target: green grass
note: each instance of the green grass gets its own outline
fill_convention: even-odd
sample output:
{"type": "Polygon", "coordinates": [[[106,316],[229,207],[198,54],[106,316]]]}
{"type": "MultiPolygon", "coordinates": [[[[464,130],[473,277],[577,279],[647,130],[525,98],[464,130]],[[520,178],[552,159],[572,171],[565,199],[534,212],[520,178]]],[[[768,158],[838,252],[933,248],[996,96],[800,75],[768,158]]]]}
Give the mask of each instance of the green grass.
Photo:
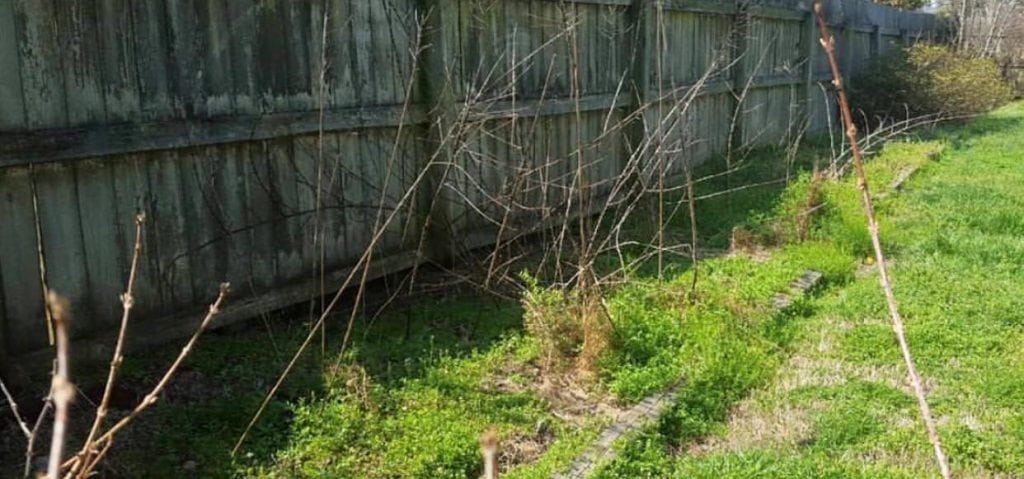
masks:
{"type": "MultiPolygon", "coordinates": [[[[899,194],[877,201],[883,238],[892,260],[892,273],[917,365],[930,387],[930,402],[957,477],[1024,477],[1024,360],[1019,353],[1024,335],[1024,206],[1024,104],[1014,104],[966,125],[945,128],[930,139],[891,144],[868,166],[875,192],[889,183],[904,165],[917,162],[922,167],[899,194]],[[937,147],[944,151],[936,161],[924,161],[926,151],[937,147]]],[[[622,446],[623,456],[605,467],[599,477],[772,477],[858,477],[869,478],[936,477],[937,471],[907,380],[875,273],[870,271],[810,302],[810,316],[795,320],[790,357],[773,377],[743,401],[736,416],[701,439],[701,447],[670,447],[691,437],[674,429],[648,431],[622,446]],[[758,434],[758,428],[772,427],[771,434],[758,434]]],[[[815,226],[815,237],[860,258],[870,253],[864,221],[852,183],[827,185],[828,210],[815,226]]]]}

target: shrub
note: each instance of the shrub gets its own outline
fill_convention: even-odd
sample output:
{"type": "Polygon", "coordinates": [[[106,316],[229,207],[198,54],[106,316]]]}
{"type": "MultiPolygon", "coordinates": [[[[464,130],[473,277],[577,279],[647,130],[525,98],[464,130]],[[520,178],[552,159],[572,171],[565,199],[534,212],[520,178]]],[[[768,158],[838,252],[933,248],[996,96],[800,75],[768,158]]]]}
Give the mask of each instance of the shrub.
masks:
{"type": "Polygon", "coordinates": [[[584,340],[583,326],[579,309],[571,294],[567,294],[559,289],[543,287],[535,278],[524,272],[520,275],[527,287],[522,299],[526,329],[530,335],[536,339],[540,347],[540,365],[546,373],[563,368],[570,359],[575,358],[584,340]]]}
{"type": "Polygon", "coordinates": [[[527,285],[521,301],[524,309],[525,326],[530,335],[536,339],[540,348],[540,366],[545,373],[552,373],[564,369],[569,360],[575,360],[577,371],[590,379],[598,372],[598,362],[612,347],[613,332],[610,320],[604,312],[600,288],[593,282],[586,284],[577,283],[574,288],[567,290],[559,288],[541,286],[538,281],[524,271],[520,276],[527,285]]]}
{"type": "Polygon", "coordinates": [[[987,111],[1012,100],[1012,90],[1002,79],[997,64],[991,60],[966,56],[943,46],[922,44],[903,50],[894,50],[875,59],[863,73],[854,78],[851,87],[851,103],[854,108],[863,111],[871,124],[893,118],[902,118],[936,114],[951,117],[970,115],[987,111]]]}

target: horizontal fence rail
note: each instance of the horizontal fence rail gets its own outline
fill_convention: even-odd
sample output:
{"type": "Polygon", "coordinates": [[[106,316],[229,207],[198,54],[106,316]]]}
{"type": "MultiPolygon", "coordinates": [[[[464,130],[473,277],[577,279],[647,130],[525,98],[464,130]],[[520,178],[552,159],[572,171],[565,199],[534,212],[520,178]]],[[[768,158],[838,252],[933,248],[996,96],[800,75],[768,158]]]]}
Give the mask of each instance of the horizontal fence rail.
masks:
{"type": "MultiPolygon", "coordinates": [[[[322,286],[316,270],[324,267],[326,288],[338,287],[368,245],[379,213],[397,216],[381,237],[371,277],[392,273],[444,255],[457,239],[464,248],[492,244],[501,233],[487,219],[516,171],[537,172],[515,192],[526,210],[570,208],[562,200],[580,145],[587,144],[587,170],[601,199],[637,144],[669,115],[674,99],[693,93],[695,100],[685,119],[689,161],[700,161],[736,145],[772,144],[790,137],[796,124],[821,132],[833,110],[825,89],[829,71],[816,43],[816,31],[805,1],[623,0],[224,0],[71,0],[55,2],[0,0],[0,371],[48,354],[41,285],[70,296],[76,315],[73,332],[82,355],[100,357],[116,324],[131,252],[134,212],[146,212],[147,221],[135,303],[137,344],[151,344],[187,333],[221,280],[234,284],[234,299],[220,320],[222,325],[309,299],[322,286]],[[468,125],[458,152],[442,138],[453,126],[468,125]],[[444,164],[458,174],[422,177],[434,164],[444,164]],[[608,124],[626,125],[611,133],[608,124]]],[[[942,35],[942,25],[931,15],[899,11],[862,0],[831,0],[827,6],[843,66],[853,74],[885,50],[942,35]]],[[[515,219],[522,228],[541,228],[526,214],[515,219]]]]}

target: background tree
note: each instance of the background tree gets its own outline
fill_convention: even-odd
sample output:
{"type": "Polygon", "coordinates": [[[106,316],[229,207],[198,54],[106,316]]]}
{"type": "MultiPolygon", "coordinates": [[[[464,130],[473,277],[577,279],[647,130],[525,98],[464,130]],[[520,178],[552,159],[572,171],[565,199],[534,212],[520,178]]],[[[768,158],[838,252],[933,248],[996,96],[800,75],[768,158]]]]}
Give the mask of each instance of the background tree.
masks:
{"type": "Polygon", "coordinates": [[[875,2],[897,8],[909,10],[917,10],[930,4],[930,0],[875,0],[875,2]]]}
{"type": "Polygon", "coordinates": [[[941,10],[953,20],[956,46],[963,53],[994,59],[1000,66],[1005,77],[1015,86],[1018,95],[1024,93],[1024,0],[944,0],[940,6],[941,10]]]}

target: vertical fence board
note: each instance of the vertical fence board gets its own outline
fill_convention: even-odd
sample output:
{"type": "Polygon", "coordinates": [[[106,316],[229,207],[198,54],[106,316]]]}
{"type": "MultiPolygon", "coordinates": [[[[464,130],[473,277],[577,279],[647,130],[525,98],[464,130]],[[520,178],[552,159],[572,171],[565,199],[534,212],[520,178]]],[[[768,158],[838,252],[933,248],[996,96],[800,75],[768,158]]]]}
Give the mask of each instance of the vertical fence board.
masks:
{"type": "Polygon", "coordinates": [[[231,26],[229,12],[223,0],[204,0],[197,7],[197,17],[199,25],[195,34],[204,41],[196,47],[201,49],[196,52],[202,56],[202,60],[197,62],[202,68],[201,72],[203,84],[204,109],[206,116],[212,117],[228,115],[234,112],[234,94],[236,90],[233,83],[232,62],[233,53],[231,46],[240,40],[235,38],[231,26]]]}
{"type": "Polygon", "coordinates": [[[261,107],[267,111],[286,111],[290,108],[289,81],[291,68],[287,26],[287,16],[285,10],[289,0],[267,0],[259,3],[257,17],[256,50],[257,59],[255,63],[256,73],[256,83],[261,99],[261,107]]]}
{"type": "Polygon", "coordinates": [[[289,92],[290,102],[289,109],[293,111],[305,111],[317,108],[314,93],[316,89],[314,80],[319,70],[318,59],[312,58],[310,54],[310,48],[313,36],[311,30],[312,18],[312,10],[310,2],[297,2],[289,0],[285,2],[286,8],[282,13],[286,19],[287,43],[289,74],[289,92]]]}
{"type": "Polygon", "coordinates": [[[360,164],[358,147],[359,141],[359,134],[347,133],[340,136],[339,147],[341,174],[341,190],[344,219],[346,226],[346,239],[347,251],[351,258],[356,258],[368,245],[367,233],[370,227],[366,220],[366,203],[367,195],[363,177],[359,169],[360,164]]]}
{"type": "Polygon", "coordinates": [[[88,299],[90,295],[90,284],[86,268],[85,251],[80,217],[74,213],[78,207],[78,182],[71,164],[52,163],[38,166],[34,170],[43,248],[46,254],[46,275],[49,288],[67,298],[71,304],[74,319],[71,323],[71,332],[76,336],[89,331],[95,326],[93,305],[88,299]]]}
{"type": "Polygon", "coordinates": [[[30,179],[28,168],[0,169],[0,216],[3,220],[3,232],[0,236],[0,262],[3,266],[2,285],[4,293],[8,335],[18,339],[10,344],[10,353],[15,354],[43,347],[48,343],[37,257],[37,248],[30,179]]]}
{"type": "Polygon", "coordinates": [[[275,200],[279,216],[283,218],[281,225],[274,230],[274,244],[277,251],[277,270],[279,282],[290,282],[304,278],[302,249],[304,240],[303,229],[303,216],[298,207],[298,179],[294,162],[294,151],[293,140],[271,140],[269,150],[270,172],[274,179],[275,200]]]}
{"type": "MultiPolygon", "coordinates": [[[[296,208],[301,214],[299,224],[301,231],[301,259],[304,271],[312,272],[318,264],[319,239],[315,238],[312,233],[318,229],[317,200],[317,190],[323,191],[325,184],[322,177],[318,178],[317,164],[319,160],[318,155],[317,137],[312,135],[305,135],[293,138],[293,152],[292,156],[296,181],[296,208]]],[[[314,278],[318,275],[311,274],[308,278],[314,278]]]]}
{"type": "MultiPolygon", "coordinates": [[[[137,67],[137,45],[134,41],[136,33],[132,17],[131,2],[127,0],[103,0],[97,4],[98,18],[97,27],[99,38],[99,46],[101,63],[102,87],[108,123],[114,123],[139,119],[140,110],[139,73],[137,67]]],[[[142,52],[145,56],[151,52],[142,52]]]]}
{"type": "Polygon", "coordinates": [[[354,58],[354,67],[355,91],[360,104],[373,105],[380,104],[375,87],[376,80],[374,74],[375,59],[372,54],[374,50],[372,32],[372,22],[368,3],[360,0],[348,0],[350,8],[352,35],[351,51],[354,58]]]}
{"type": "MultiPolygon", "coordinates": [[[[191,222],[197,219],[186,216],[185,198],[186,194],[182,188],[185,167],[179,160],[179,152],[158,152],[147,155],[144,161],[148,176],[151,221],[150,228],[155,243],[158,287],[163,308],[190,306],[193,302],[192,267],[206,268],[206,265],[196,262],[196,258],[189,246],[190,231],[199,226],[191,222]]],[[[187,197],[200,194],[195,191],[188,191],[187,197]]]]}
{"type": "Polygon", "coordinates": [[[177,116],[171,102],[169,79],[170,72],[167,55],[154,54],[154,52],[166,52],[169,47],[167,32],[169,27],[164,4],[165,0],[135,0],[130,3],[132,21],[133,40],[137,54],[134,62],[138,77],[141,114],[143,119],[171,118],[177,116]]]}
{"type": "Polygon", "coordinates": [[[217,146],[192,152],[181,156],[177,173],[180,177],[182,215],[189,219],[189,235],[183,239],[191,274],[189,287],[195,300],[206,300],[205,296],[214,290],[215,285],[226,280],[230,252],[228,248],[229,232],[225,219],[223,199],[220,194],[221,183],[226,179],[222,171],[225,160],[223,147],[217,146]]]}
{"type": "Polygon", "coordinates": [[[99,160],[88,160],[74,164],[78,193],[76,211],[81,220],[83,251],[90,289],[88,299],[96,318],[94,322],[95,326],[105,329],[117,327],[121,309],[118,295],[111,293],[123,289],[126,282],[133,244],[124,242],[118,233],[118,218],[123,215],[131,219],[131,211],[121,211],[116,201],[111,166],[99,160]]]}
{"type": "Polygon", "coordinates": [[[325,253],[322,260],[328,270],[341,267],[350,256],[346,239],[345,203],[342,196],[344,192],[343,183],[342,159],[340,149],[341,135],[334,133],[326,136],[323,147],[323,177],[326,184],[322,196],[321,204],[324,221],[323,233],[325,245],[325,253]]]}
{"type": "Polygon", "coordinates": [[[226,243],[227,271],[222,280],[241,287],[252,277],[252,265],[248,257],[248,252],[253,250],[252,239],[248,230],[252,225],[247,207],[249,200],[246,188],[245,166],[250,161],[249,150],[244,144],[227,145],[223,151],[224,157],[223,164],[220,169],[221,179],[218,192],[218,198],[221,205],[223,220],[222,228],[227,236],[226,243]]]}
{"type": "Polygon", "coordinates": [[[236,113],[244,115],[253,115],[259,113],[260,107],[256,79],[256,56],[257,50],[256,21],[260,4],[249,0],[227,0],[226,12],[228,18],[230,46],[229,60],[231,69],[232,101],[236,113]]]}
{"type": "Polygon", "coordinates": [[[19,129],[25,127],[25,109],[21,78],[21,70],[18,53],[18,38],[16,30],[16,22],[14,6],[14,0],[0,0],[0,71],[5,72],[3,81],[0,81],[0,129],[7,130],[19,129]]]}
{"type": "Polygon", "coordinates": [[[67,126],[67,119],[63,74],[60,61],[60,43],[54,23],[55,13],[52,3],[32,0],[15,0],[15,16],[19,41],[20,72],[26,112],[26,126],[30,128],[51,128],[67,126]]]}
{"type": "Polygon", "coordinates": [[[115,231],[121,245],[133,245],[135,238],[134,215],[140,213],[147,215],[143,230],[142,255],[139,262],[135,292],[134,314],[143,317],[160,311],[164,308],[159,289],[159,245],[157,241],[158,235],[146,167],[147,156],[139,155],[127,155],[109,164],[113,186],[114,199],[118,213],[115,219],[115,231]]]}
{"type": "Polygon", "coordinates": [[[65,82],[65,100],[68,106],[68,121],[73,126],[101,123],[107,120],[101,85],[103,81],[99,68],[99,45],[96,33],[97,27],[95,3],[93,0],[67,0],[54,3],[57,34],[59,41],[59,56],[65,82]]]}
{"type": "Polygon", "coordinates": [[[267,291],[277,282],[277,263],[275,243],[275,232],[281,227],[283,220],[277,211],[276,191],[274,187],[276,180],[270,165],[269,143],[264,141],[250,144],[248,159],[244,164],[245,169],[246,193],[250,222],[252,226],[250,233],[252,248],[248,253],[248,260],[251,264],[252,277],[246,284],[246,288],[255,292],[267,291]]]}
{"type": "Polygon", "coordinates": [[[375,85],[379,104],[401,104],[401,86],[405,78],[399,78],[394,49],[392,32],[392,22],[389,14],[386,10],[383,2],[366,2],[368,6],[372,32],[372,39],[371,48],[374,60],[375,85]]]}
{"type": "Polygon", "coordinates": [[[204,0],[165,0],[167,4],[168,30],[168,39],[171,50],[168,74],[172,97],[177,109],[189,117],[203,117],[208,116],[203,77],[204,73],[204,58],[207,48],[205,32],[202,31],[198,15],[206,3],[204,0]]]}

